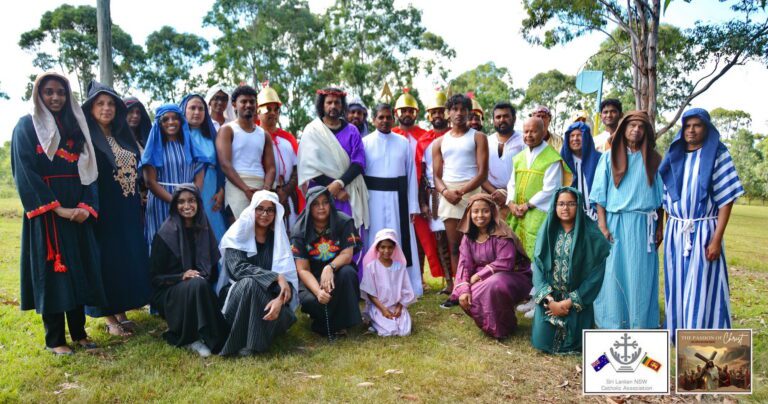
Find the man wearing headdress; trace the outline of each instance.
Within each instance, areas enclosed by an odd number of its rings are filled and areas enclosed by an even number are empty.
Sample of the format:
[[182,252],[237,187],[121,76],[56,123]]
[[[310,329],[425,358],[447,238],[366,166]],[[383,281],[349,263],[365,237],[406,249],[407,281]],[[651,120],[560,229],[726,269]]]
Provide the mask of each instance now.
[[278,127],[282,103],[275,89],[269,86],[269,82],[264,82],[263,87],[257,98],[257,110],[260,126],[270,137],[273,144],[275,167],[275,172],[274,192],[278,195],[278,199],[285,209],[288,228],[292,227],[300,211],[303,207],[303,200],[298,187],[297,160],[298,144],[295,137],[290,133]]
[[368,112],[367,108],[360,97],[355,96],[350,98],[346,115],[346,119],[348,123],[355,125],[363,138],[369,134],[368,121]]
[[663,213],[661,209],[663,185],[658,173],[661,156],[655,151],[655,134],[649,116],[643,111],[630,111],[620,121],[610,151],[602,155],[596,169],[590,195],[591,204],[596,207],[598,215],[598,227],[612,245],[611,252],[607,260],[604,281],[600,292],[595,301],[595,323],[599,328],[612,329],[656,329],[659,325],[658,282],[658,258],[657,249],[662,240],[661,217]]
[[353,217],[356,228],[368,227],[368,192],[362,175],[365,169],[365,154],[360,133],[356,127],[343,120],[347,107],[346,92],[336,87],[327,87],[317,91],[315,107],[318,117],[307,125],[304,130],[298,153],[298,178],[299,184],[319,185],[326,186],[333,197],[337,209]]
[[466,95],[472,100],[472,109],[470,112],[469,120],[468,121],[469,127],[474,129],[478,131],[483,131],[483,126],[484,114],[483,109],[480,103],[476,100],[474,92],[470,92]]
[[695,108],[683,113],[681,128],[671,144],[659,169],[665,190],[663,201],[668,217],[664,255],[666,318],[666,326],[670,331],[670,337],[674,342],[676,329],[725,329],[731,327],[730,302],[727,268],[723,246],[723,237],[734,202],[744,191],[728,149],[720,140],[719,132],[712,123],[708,111]]

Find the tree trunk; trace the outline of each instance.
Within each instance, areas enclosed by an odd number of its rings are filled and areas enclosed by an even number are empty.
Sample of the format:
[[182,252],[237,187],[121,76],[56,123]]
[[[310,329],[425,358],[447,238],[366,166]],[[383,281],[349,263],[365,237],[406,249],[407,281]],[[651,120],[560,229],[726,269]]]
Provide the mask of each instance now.
[[110,0],[97,0],[97,16],[98,38],[99,64],[99,81],[103,84],[113,88],[113,64],[112,55],[111,32]]

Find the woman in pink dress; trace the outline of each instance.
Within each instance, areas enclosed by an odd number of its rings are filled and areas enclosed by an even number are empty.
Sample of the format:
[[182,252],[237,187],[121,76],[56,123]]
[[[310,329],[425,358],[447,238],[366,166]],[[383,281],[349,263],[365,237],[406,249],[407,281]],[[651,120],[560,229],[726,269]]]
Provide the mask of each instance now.
[[363,273],[360,288],[362,298],[366,301],[365,313],[370,317],[373,327],[379,336],[405,336],[410,334],[411,328],[411,319],[406,307],[415,301],[415,295],[406,268],[406,258],[397,240],[397,235],[394,229],[381,229],[376,235],[373,243],[363,259]]
[[487,335],[499,339],[507,338],[515,329],[517,324],[514,307],[527,298],[532,286],[532,274],[529,260],[519,239],[499,215],[498,209],[489,194],[477,194],[470,198],[468,206],[458,228],[465,235],[460,245],[456,282],[451,298],[457,300],[462,308]]

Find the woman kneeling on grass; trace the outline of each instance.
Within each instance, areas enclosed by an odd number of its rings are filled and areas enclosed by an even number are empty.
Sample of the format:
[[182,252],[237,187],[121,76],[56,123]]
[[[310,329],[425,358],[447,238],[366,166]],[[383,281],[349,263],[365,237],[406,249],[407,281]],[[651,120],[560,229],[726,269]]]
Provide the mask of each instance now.
[[303,312],[309,314],[312,320],[311,328],[315,332],[333,339],[337,336],[346,335],[346,330],[362,322],[359,306],[360,293],[357,271],[353,263],[353,256],[361,246],[360,239],[351,217],[337,211],[329,191],[325,187],[317,186],[309,190],[306,197],[306,208],[300,215],[291,232],[292,249],[300,281],[299,296]]
[[244,356],[267,351],[275,337],[286,332],[296,321],[294,311],[298,304],[297,292],[298,278],[283,218],[284,208],[275,193],[263,190],[255,193],[250,204],[224,235],[220,244],[220,251],[224,258],[222,273],[217,287],[225,318],[232,328],[220,355],[237,354]]
[[575,353],[581,351],[582,330],[592,328],[594,323],[593,302],[602,286],[606,259],[610,251],[610,245],[596,225],[586,214],[582,208],[582,195],[575,188],[565,187],[557,191],[553,199],[547,216],[537,235],[534,262],[534,300],[536,304],[532,335],[532,345],[539,350],[551,353]]
[[203,357],[210,356],[212,352],[219,352],[227,337],[228,327],[219,309],[217,298],[211,284],[215,282],[219,253],[213,232],[202,209],[201,198],[197,188],[189,183],[178,187],[172,196],[169,216],[160,228],[153,240],[150,262],[150,273],[153,288],[152,305],[158,309],[159,313],[168,322],[168,329],[162,336],[171,345],[188,347]]
[[471,197],[466,210],[458,228],[464,235],[460,247],[456,283],[451,299],[457,299],[462,308],[487,335],[499,339],[507,338],[515,329],[517,324],[514,307],[527,297],[532,285],[530,262],[519,239],[499,215],[497,206],[489,194],[478,194]]

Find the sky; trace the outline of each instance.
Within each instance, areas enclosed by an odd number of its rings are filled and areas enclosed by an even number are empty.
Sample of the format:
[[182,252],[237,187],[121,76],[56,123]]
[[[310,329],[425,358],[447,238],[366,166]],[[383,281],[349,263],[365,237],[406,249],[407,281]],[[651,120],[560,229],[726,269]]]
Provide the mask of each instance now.
[[[489,61],[509,69],[515,86],[524,88],[536,73],[557,69],[569,75],[576,75],[606,37],[602,34],[596,33],[577,39],[565,46],[548,49],[528,44],[520,33],[521,23],[525,16],[522,2],[517,0],[474,0],[470,2],[447,2],[443,0],[395,0],[398,6],[412,5],[422,10],[422,21],[427,30],[441,36],[456,52],[456,58],[450,62],[451,78]],[[37,71],[32,66],[32,55],[19,49],[18,41],[22,33],[36,28],[43,13],[54,9],[65,2],[49,0],[38,0],[16,4],[14,12],[0,13],[0,52],[6,61],[0,71],[0,89],[10,95],[10,100],[0,100],[0,143],[10,139],[13,128],[20,117],[30,110],[30,102],[21,101],[30,74]],[[210,40],[218,36],[216,28],[202,27],[202,17],[210,10],[213,0],[162,1],[136,0],[128,2],[118,0],[111,3],[112,21],[133,37],[134,43],[143,44],[149,34],[165,25],[171,25],[179,32],[191,32]],[[693,106],[711,109],[718,107],[744,110],[753,116],[753,131],[768,134],[768,109],[764,105],[764,96],[768,91],[768,68],[757,62],[734,68],[702,95],[693,101]],[[693,26],[695,21],[722,21],[733,16],[727,6],[713,0],[695,0],[690,3],[677,1],[671,4],[661,21],[685,28]],[[428,94],[436,85],[431,78],[422,77],[415,80],[414,85],[421,94]],[[313,12],[323,12],[335,0],[308,0]],[[71,0],[66,2],[73,5],[90,4],[96,6],[96,0],[86,1]]]

